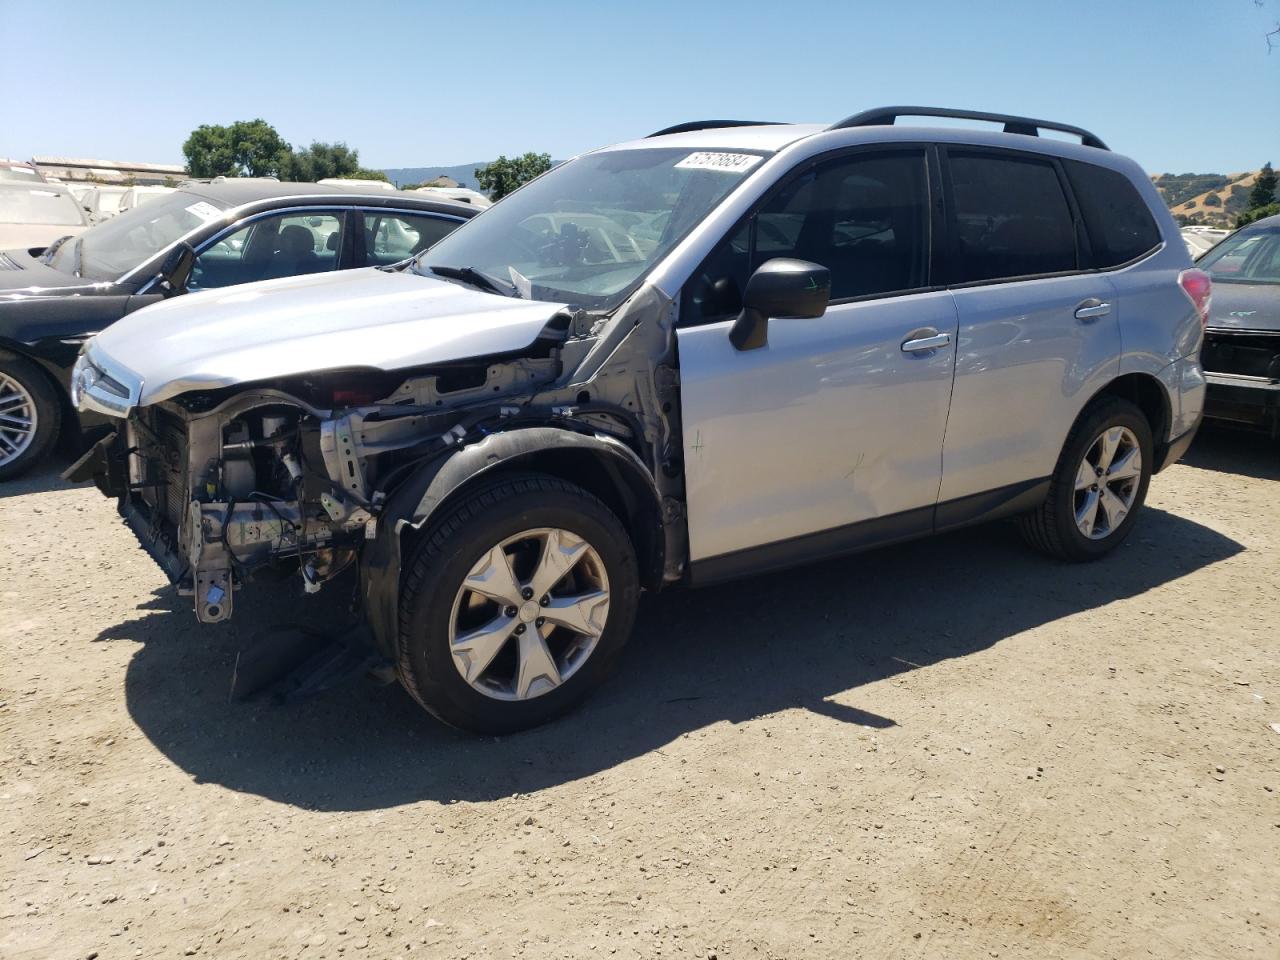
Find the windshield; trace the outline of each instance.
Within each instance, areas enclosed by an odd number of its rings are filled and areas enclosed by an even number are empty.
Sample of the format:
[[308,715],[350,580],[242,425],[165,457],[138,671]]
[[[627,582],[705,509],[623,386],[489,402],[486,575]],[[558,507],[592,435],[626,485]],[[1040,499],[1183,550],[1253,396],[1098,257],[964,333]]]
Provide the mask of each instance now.
[[1214,282],[1239,283],[1280,283],[1280,228],[1243,230],[1223,241],[1200,260],[1196,265],[1210,272]]
[[587,155],[554,168],[445,238],[415,260],[414,270],[432,276],[430,267],[466,268],[512,286],[526,298],[572,303],[589,309],[610,310],[623,300],[640,278],[702,219],[762,160],[763,154],[656,149],[608,151]]
[[[81,276],[103,280],[115,280],[160,252],[206,221],[220,217],[224,208],[189,192],[176,192],[122,213],[89,229],[82,236],[78,252]],[[72,273],[77,258],[74,244],[68,243],[58,247],[49,263],[57,269]]]
[[84,226],[84,219],[79,207],[69,193],[44,185],[30,188],[7,184],[0,192],[0,222],[22,224],[59,225]]

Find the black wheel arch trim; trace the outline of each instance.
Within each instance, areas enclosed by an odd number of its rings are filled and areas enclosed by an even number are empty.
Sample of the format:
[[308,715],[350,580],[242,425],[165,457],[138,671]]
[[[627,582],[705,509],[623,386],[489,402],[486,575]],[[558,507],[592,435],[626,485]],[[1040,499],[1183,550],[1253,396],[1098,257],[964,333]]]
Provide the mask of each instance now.
[[551,472],[570,482],[582,482],[573,476],[546,470],[554,457],[591,457],[614,487],[614,500],[626,515],[618,517],[632,536],[640,564],[641,581],[646,587],[655,588],[662,583],[665,547],[662,501],[652,476],[639,456],[619,440],[602,434],[579,432],[552,426],[538,426],[493,433],[475,443],[425,461],[391,493],[379,517],[377,536],[363,549],[360,564],[360,586],[365,617],[382,652],[393,650],[399,630],[399,591],[404,543],[459,496],[474,488],[474,483],[515,471]]

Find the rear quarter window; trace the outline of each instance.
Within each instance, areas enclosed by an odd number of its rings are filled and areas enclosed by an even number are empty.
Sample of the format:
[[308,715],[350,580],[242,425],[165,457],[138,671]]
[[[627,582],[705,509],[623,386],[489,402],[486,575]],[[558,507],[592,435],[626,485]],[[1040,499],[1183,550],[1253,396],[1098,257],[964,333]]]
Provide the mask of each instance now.
[[1137,259],[1155,248],[1161,241],[1159,230],[1146,204],[1133,184],[1121,173],[1085,162],[1066,160],[1064,164],[1089,236],[1094,267],[1103,269],[1118,266]]

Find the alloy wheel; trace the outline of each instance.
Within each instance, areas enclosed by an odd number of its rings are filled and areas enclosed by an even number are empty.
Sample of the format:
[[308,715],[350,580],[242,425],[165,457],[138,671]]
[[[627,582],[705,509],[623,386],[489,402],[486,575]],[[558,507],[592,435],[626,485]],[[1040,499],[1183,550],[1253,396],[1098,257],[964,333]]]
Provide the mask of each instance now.
[[1138,493],[1142,477],[1143,464],[1140,444],[1132,431],[1124,426],[1113,426],[1105,429],[1088,448],[1076,474],[1074,502],[1074,513],[1077,526],[1082,534],[1092,540],[1101,540],[1111,535],[1123,522],[1131,510]]
[[597,645],[608,619],[610,593],[604,564],[596,550],[580,536],[560,528],[536,528],[511,536],[482,554],[458,589],[449,620],[450,650],[455,668],[474,690],[497,700],[521,701],[544,695],[561,686],[586,663]]
[[13,377],[0,372],[0,467],[13,462],[29,448],[35,437],[37,429],[37,412],[34,399],[29,391],[23,384]]

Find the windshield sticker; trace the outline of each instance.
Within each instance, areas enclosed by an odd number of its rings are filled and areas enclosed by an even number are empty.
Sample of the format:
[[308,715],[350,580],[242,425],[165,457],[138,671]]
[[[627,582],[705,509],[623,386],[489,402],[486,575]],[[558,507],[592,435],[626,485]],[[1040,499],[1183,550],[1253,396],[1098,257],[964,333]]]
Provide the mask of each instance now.
[[9,166],[8,169],[13,172],[27,175],[34,176],[36,172],[35,170],[27,167],[13,166]]
[[744,172],[760,162],[763,158],[755,155],[717,152],[695,152],[675,164],[675,169],[705,170],[732,173]]
[[215,219],[221,215],[222,211],[215,206],[205,201],[201,201],[184,207],[186,211],[205,221]]

